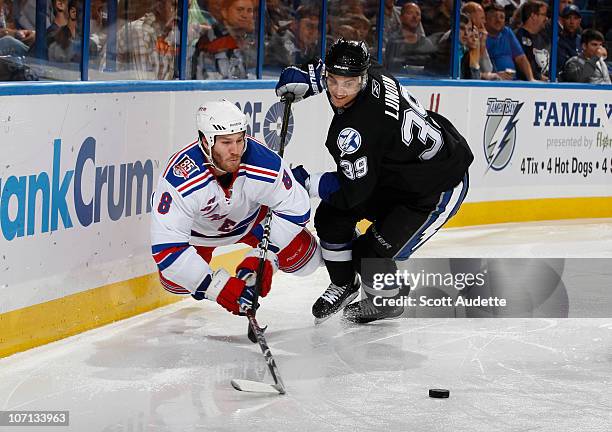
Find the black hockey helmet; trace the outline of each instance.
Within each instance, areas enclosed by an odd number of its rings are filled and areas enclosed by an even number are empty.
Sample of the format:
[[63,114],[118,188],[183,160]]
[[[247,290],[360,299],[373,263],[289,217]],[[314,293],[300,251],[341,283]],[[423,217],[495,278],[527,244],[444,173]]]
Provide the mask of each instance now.
[[332,74],[351,77],[364,75],[370,65],[370,55],[366,43],[362,41],[345,40],[343,37],[332,44],[326,54],[325,63],[326,71]]

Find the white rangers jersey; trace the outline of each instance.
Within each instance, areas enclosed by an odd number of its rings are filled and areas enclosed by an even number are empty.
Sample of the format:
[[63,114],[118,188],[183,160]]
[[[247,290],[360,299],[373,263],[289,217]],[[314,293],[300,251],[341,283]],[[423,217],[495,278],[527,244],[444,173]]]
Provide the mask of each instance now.
[[252,231],[260,239],[263,232],[261,224],[254,228],[263,205],[273,210],[270,242],[280,249],[286,247],[296,235],[300,233],[310,218],[310,201],[307,193],[294,178],[290,169],[277,154],[250,137],[246,137],[246,149],[241,159],[241,163],[228,188],[222,187],[216,179],[198,142],[194,142],[173,155],[161,175],[153,200],[151,235],[153,256],[158,266],[161,282],[167,290],[179,294],[193,294],[196,290],[205,291],[211,279],[211,270],[207,262],[198,254],[193,246],[207,246],[212,247],[233,244]]

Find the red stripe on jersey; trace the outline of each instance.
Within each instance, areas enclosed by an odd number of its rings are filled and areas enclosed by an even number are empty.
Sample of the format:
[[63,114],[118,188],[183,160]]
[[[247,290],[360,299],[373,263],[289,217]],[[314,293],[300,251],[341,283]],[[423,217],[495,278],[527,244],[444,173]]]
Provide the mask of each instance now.
[[163,276],[160,271],[159,274],[160,281],[163,287],[168,291],[175,294],[191,294],[191,292],[177,284],[176,284],[165,278]]
[[316,240],[312,234],[304,228],[285,248],[278,253],[279,263],[279,267],[282,271],[290,273],[294,272],[298,270],[308,263],[314,254],[317,248]]
[[244,165],[240,165],[241,169],[247,171],[261,174],[268,175],[273,177],[277,177],[278,176],[278,172],[273,170],[269,170],[262,168],[254,168],[250,166]]
[[177,246],[175,247],[171,247],[163,250],[153,255],[153,257],[157,264],[164,260],[167,256],[171,254],[185,249],[190,246]]
[[192,143],[175,153],[172,157],[170,161],[169,161],[165,171],[164,172],[163,177],[165,177],[170,169],[174,164],[175,163],[177,158],[184,152],[198,143],[198,139]]
[[202,174],[201,174],[189,182],[182,185],[178,188],[178,191],[181,192],[195,185],[208,179],[212,174],[208,171]]

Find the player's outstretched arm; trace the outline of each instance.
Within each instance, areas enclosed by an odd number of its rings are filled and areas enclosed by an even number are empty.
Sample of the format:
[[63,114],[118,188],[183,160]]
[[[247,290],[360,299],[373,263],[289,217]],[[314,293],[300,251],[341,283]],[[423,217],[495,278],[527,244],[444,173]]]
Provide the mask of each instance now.
[[288,92],[294,94],[294,103],[306,98],[323,92],[323,85],[324,65],[321,60],[316,60],[300,66],[291,66],[286,68],[282,71],[276,86],[276,93],[282,100]]

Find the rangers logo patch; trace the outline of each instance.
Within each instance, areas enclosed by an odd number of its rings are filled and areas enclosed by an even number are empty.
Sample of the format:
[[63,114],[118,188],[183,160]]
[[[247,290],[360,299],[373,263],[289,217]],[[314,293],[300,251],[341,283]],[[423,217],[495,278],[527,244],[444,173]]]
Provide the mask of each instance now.
[[184,155],[182,159],[177,163],[173,167],[173,174],[177,177],[181,177],[185,179],[189,178],[192,174],[200,170],[196,163],[187,155]]
[[339,133],[337,141],[337,145],[341,152],[340,158],[347,154],[353,154],[360,148],[361,144],[361,136],[359,132],[352,128],[345,128]]

